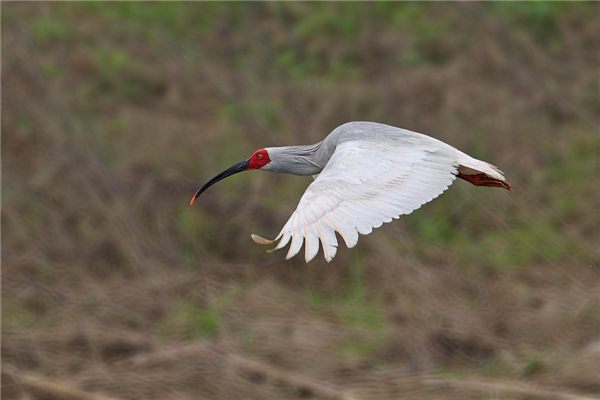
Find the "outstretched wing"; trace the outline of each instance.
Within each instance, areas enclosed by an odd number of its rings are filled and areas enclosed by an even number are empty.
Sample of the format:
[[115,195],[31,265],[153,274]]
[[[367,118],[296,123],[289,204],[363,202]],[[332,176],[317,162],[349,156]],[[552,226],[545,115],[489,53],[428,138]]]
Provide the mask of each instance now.
[[[408,214],[441,194],[454,181],[458,166],[455,153],[451,147],[436,141],[425,140],[406,146],[395,146],[388,142],[352,141],[340,143],[324,169],[304,193],[296,209],[275,240],[282,238],[274,250],[281,249],[291,241],[287,259],[297,254],[305,241],[305,259],[308,263],[317,253],[321,241],[326,261],[331,261],[336,253],[338,244],[335,232],[339,232],[349,249],[354,247],[358,240],[358,234],[369,234],[372,230],[404,214]],[[253,235],[255,242],[264,244],[273,242]]]

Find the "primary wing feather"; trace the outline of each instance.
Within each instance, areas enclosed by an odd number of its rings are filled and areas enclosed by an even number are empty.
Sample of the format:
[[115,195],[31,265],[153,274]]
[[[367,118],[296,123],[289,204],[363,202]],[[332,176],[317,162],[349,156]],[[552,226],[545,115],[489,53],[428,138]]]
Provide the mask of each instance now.
[[326,166],[316,179],[307,189],[294,212],[278,236],[281,240],[274,250],[282,248],[291,240],[291,245],[287,255],[288,259],[297,254],[305,241],[305,259],[308,263],[318,253],[319,241],[323,245],[325,259],[330,262],[336,253],[338,243],[334,232],[338,232],[350,249],[358,242],[358,233],[365,234],[401,215],[408,214],[441,194],[454,181],[458,166],[455,153],[450,146],[426,140],[407,146],[394,146],[384,142],[364,141],[357,140],[340,143]]

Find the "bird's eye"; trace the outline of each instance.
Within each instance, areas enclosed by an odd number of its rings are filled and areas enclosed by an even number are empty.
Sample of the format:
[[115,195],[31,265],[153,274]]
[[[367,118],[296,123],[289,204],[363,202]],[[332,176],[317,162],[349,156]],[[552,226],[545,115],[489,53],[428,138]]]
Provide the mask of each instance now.
[[262,154],[258,154],[257,157],[258,159],[262,159],[263,158]]

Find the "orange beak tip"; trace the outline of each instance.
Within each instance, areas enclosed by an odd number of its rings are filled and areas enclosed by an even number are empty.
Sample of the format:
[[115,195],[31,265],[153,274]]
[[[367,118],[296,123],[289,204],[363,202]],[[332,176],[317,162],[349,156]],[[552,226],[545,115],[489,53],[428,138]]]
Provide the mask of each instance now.
[[196,199],[196,197],[193,197],[190,203],[190,207],[191,206],[195,203]]

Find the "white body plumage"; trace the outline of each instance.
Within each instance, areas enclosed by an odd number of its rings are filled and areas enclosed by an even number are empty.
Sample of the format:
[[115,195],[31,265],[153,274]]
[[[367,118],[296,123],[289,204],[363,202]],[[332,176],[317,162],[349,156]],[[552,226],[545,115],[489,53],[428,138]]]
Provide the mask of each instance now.
[[[351,122],[340,126],[330,133],[325,140],[314,145],[268,148],[257,151],[252,157],[211,180],[199,191],[192,201],[209,186],[228,175],[248,169],[257,169],[301,175],[318,175],[304,193],[296,209],[275,240],[268,240],[252,234],[253,240],[260,244],[269,244],[281,240],[273,250],[281,249],[290,243],[287,259],[297,254],[304,243],[306,263],[313,259],[322,245],[325,258],[328,262],[334,258],[338,244],[336,236],[337,231],[350,249],[358,242],[358,234],[369,234],[373,229],[402,215],[409,213],[435,198],[445,191],[457,176],[477,185],[503,187],[510,190],[510,186],[499,169],[491,164],[475,159],[451,146],[431,137],[418,133],[373,122]],[[247,168],[241,169],[244,163],[248,164]]]

